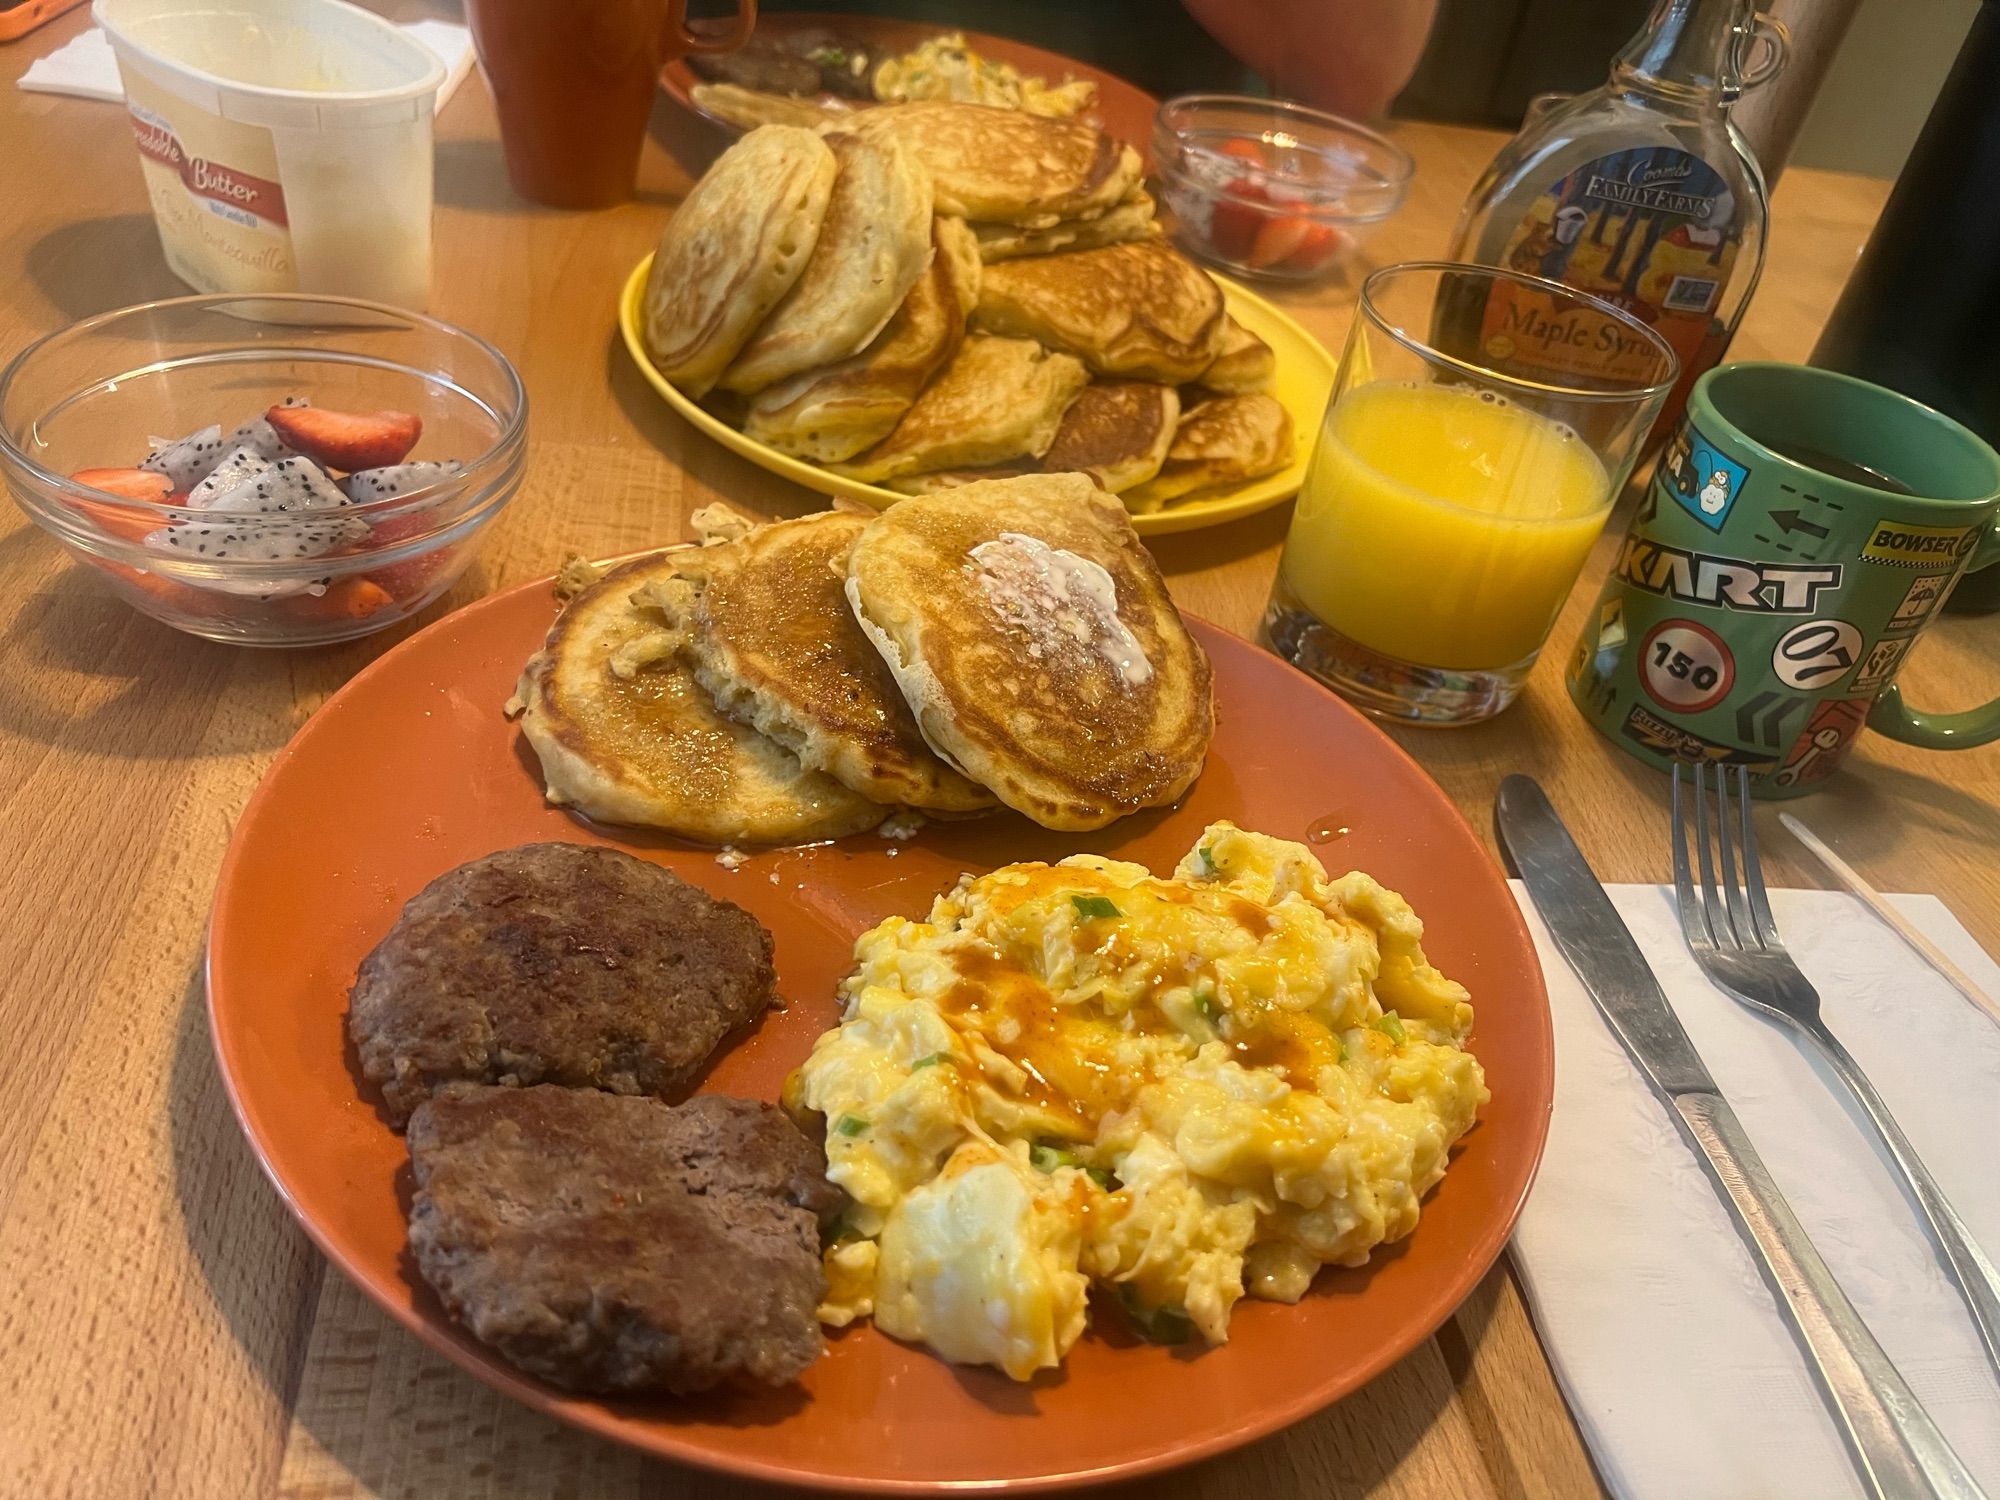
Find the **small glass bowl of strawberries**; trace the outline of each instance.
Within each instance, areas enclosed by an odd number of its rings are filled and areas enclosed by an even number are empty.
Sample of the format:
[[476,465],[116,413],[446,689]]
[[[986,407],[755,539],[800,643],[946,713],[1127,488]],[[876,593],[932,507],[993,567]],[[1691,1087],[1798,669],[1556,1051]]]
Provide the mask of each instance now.
[[481,533],[517,491],[525,465],[527,397],[512,364],[486,341],[441,321],[379,304],[317,296],[228,294],[167,299],[85,319],[28,347],[0,373],[0,473],[21,509],[118,594],[150,617],[203,638],[249,645],[302,646],[352,639],[411,616],[444,593],[471,562]]
[[1152,152],[1177,242],[1189,252],[1238,275],[1301,283],[1323,277],[1340,265],[1370,227],[1393,214],[1404,202],[1415,166],[1410,156],[1386,137],[1343,118],[1284,101],[1222,94],[1189,94],[1167,100],[1157,111]]

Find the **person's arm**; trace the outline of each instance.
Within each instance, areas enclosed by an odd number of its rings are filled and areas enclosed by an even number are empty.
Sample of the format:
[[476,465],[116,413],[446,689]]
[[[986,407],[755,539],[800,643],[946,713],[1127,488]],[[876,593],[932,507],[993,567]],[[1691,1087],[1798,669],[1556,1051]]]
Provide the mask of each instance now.
[[1187,11],[1223,46],[1270,82],[1276,93],[1344,114],[1363,117],[1379,113],[1412,76],[1434,21],[1438,0],[1184,0]]

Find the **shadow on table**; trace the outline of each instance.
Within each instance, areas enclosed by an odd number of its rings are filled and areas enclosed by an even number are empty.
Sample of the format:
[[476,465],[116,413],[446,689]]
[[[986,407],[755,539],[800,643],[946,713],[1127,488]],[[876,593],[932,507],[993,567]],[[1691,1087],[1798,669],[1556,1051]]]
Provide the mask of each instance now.
[[[509,181],[502,142],[497,134],[439,140],[436,145],[435,198],[439,205],[482,212],[546,215],[577,215],[598,211],[558,209],[532,202],[517,194]],[[657,102],[648,131],[691,179],[699,174],[729,138],[719,135],[705,145],[696,140],[696,131],[710,128],[698,120],[682,126],[671,115],[686,113],[662,92]],[[650,186],[642,163],[640,180],[630,202],[651,207],[671,207],[679,202],[682,194]]]
[[[286,742],[311,713],[316,695],[300,688],[302,678],[320,682],[330,691],[390,647],[486,589],[478,561],[448,595],[415,616],[359,641],[297,650],[266,650],[203,640],[151,619],[115,595],[93,570],[64,557],[17,608],[0,639],[0,655],[23,663],[0,694],[0,732],[85,755],[154,761],[274,750]],[[19,549],[48,548],[53,558],[55,545],[30,525],[0,535],[0,567]],[[225,692],[239,699],[236,712],[226,712]]]
[[675,412],[639,372],[615,328],[606,344],[606,380],[622,412],[684,488],[704,489],[731,505],[750,509],[758,520],[784,520],[830,507],[835,502],[764,470],[696,430]]
[[[206,744],[214,704],[231,675],[236,653],[233,648],[187,636],[143,615],[117,597],[89,569],[64,559],[17,608],[0,642],[0,654],[25,664],[0,695],[0,732],[92,756],[150,760],[273,748],[290,734],[290,727],[266,725],[249,715],[231,723],[220,740]],[[0,537],[0,565],[16,550],[55,546],[30,526]]]
[[1226,566],[1276,547],[1283,542],[1292,512],[1291,503],[1283,503],[1242,519],[1212,527],[1153,536],[1147,542],[1162,571],[1169,576]]
[[325,1264],[262,1175],[229,1105],[209,1042],[203,974],[199,963],[186,984],[171,1066],[168,1107],[175,1194],[186,1239],[216,1305],[245,1356],[284,1410],[295,1397]]
[[[1510,1261],[1505,1256],[1489,1272],[1479,1287],[1436,1332],[1434,1341],[1490,1482],[1492,1494],[1518,1496],[1546,1493],[1560,1467],[1544,1472],[1522,1473],[1514,1460],[1522,1445],[1522,1433],[1509,1428],[1520,1419],[1503,1408],[1524,1398],[1521,1388],[1499,1393],[1488,1388],[1488,1382],[1507,1359],[1504,1336],[1498,1340],[1500,1348],[1487,1354],[1482,1372],[1480,1355],[1502,1303],[1501,1286],[1514,1283],[1513,1297],[1521,1297]],[[1518,1380],[1527,1388],[1542,1386],[1549,1411],[1563,1412],[1553,1378],[1537,1350],[1532,1369],[1521,1370]],[[1599,1486],[1607,1490],[1586,1447],[1572,1434],[1556,1446],[1573,1449],[1578,1463],[1589,1467]],[[1570,1418],[1559,1414],[1552,1419],[1567,1430]],[[1526,1395],[1528,1405],[1542,1404],[1542,1396]]]
[[[703,117],[681,103],[663,88],[657,95],[648,126],[649,139],[673,161],[686,182],[690,184],[699,178],[717,158],[735,142],[739,134]],[[678,203],[680,193],[655,195],[663,202]],[[642,163],[642,181],[647,173]]]
[[474,139],[438,140],[435,149],[435,199],[438,205],[487,212],[535,213],[545,211],[517,196],[508,181],[502,148],[497,136]]
[[1867,757],[1865,740],[1861,755],[1849,760],[1827,785],[1841,806],[1815,818],[1815,797],[1804,797],[1783,805],[1822,836],[1832,837],[1842,857],[1866,870],[1867,863],[1929,836],[1942,836],[1989,848],[2000,847],[2000,817],[1990,805],[1953,784],[1950,752],[1934,752],[1927,763],[1928,774]]
[[[440,140],[436,146],[435,198],[438,205],[486,213],[504,213],[558,217],[578,217],[597,211],[560,209],[532,202],[516,194],[508,178],[502,145],[496,136],[491,138]],[[678,195],[642,188],[634,193],[632,203],[650,206],[670,206],[678,202]]]
[[[1436,1344],[1428,1340],[1399,1363],[1334,1406],[1245,1447],[1162,1478],[1140,1479],[1088,1492],[1092,1495],[1130,1500],[1169,1493],[1184,1500],[1235,1500],[1239,1497],[1300,1495],[1320,1500],[1359,1500],[1388,1486],[1437,1421],[1453,1395],[1453,1384],[1442,1368]],[[1496,1494],[1527,1493],[1500,1487]]]
[[70,221],[46,233],[28,247],[25,258],[28,280],[65,322],[157,298],[189,295],[192,290],[169,270],[159,245],[156,225],[150,214],[122,214]]

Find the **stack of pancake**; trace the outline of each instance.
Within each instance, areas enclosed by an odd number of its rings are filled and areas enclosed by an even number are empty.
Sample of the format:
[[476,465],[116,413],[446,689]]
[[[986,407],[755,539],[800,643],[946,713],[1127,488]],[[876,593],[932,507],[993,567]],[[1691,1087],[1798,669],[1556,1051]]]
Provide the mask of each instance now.
[[968,104],[913,102],[858,111],[821,130],[773,124],[751,131],[712,165],[670,221],[654,259],[643,312],[646,347],[662,375],[766,446],[869,483],[919,495],[985,479],[1077,471],[1139,513],[1287,467],[1297,440],[1286,409],[1271,395],[1272,349],[1229,316],[1218,284],[1160,237],[1136,152],[1089,123]]
[[615,567],[574,595],[525,671],[511,709],[540,760],[550,801],[604,821],[655,826],[699,842],[777,844],[825,839],[873,827],[897,809],[961,818],[1004,804],[1051,828],[1085,830],[1178,798],[1200,771],[1214,727],[1210,670],[1121,506],[1079,474],[988,481],[900,504],[875,519],[837,510],[731,534],[704,546],[673,549]]

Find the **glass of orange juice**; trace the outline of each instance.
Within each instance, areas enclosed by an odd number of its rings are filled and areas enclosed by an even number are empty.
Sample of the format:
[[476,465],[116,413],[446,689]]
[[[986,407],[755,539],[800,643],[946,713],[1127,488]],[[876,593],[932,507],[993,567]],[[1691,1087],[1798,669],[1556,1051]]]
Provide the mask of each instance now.
[[[1497,268],[1414,262],[1380,269],[1366,279],[1312,462],[1296,506],[1263,627],[1271,648],[1377,717],[1413,723],[1465,724],[1496,715],[1517,697],[1678,372],[1673,350],[1640,320],[1610,303],[1550,281]],[[1578,360],[1551,358],[1581,345],[1601,352],[1588,378],[1571,373]]]

